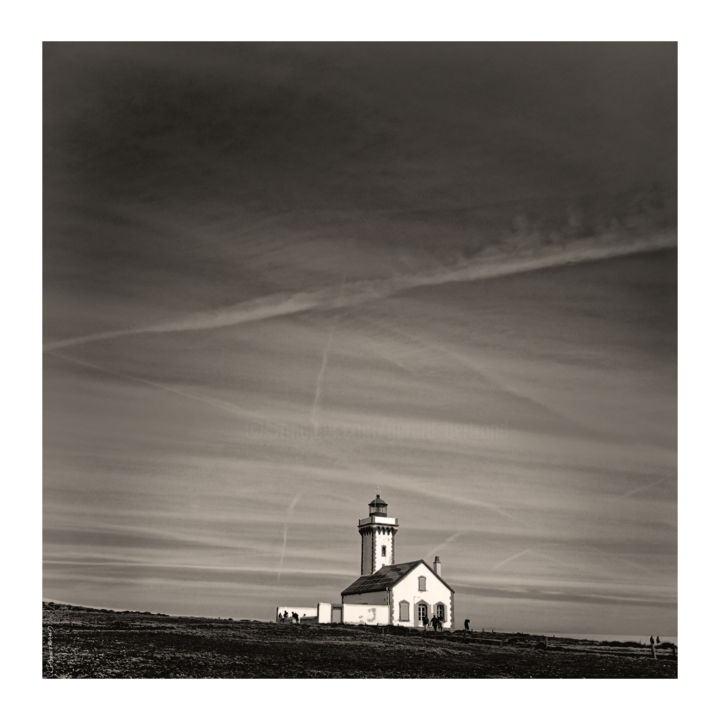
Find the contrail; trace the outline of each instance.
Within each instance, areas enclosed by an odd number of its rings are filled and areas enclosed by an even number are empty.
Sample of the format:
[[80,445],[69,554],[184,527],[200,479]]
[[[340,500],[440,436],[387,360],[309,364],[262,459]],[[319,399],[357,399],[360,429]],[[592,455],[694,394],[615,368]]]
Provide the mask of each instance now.
[[[317,448],[316,451],[339,462],[345,467],[363,470],[370,477],[374,477],[383,480],[383,486],[416,494],[443,502],[455,504],[452,498],[444,493],[423,488],[415,482],[406,483],[396,476],[388,474],[371,463],[353,458],[351,448],[345,448],[342,453],[330,451],[326,448]],[[464,507],[476,507],[488,511],[520,525],[526,525],[523,521],[493,503],[468,498],[464,498],[456,502]]]
[[424,488],[414,481],[409,483],[396,475],[387,473],[370,462],[353,457],[353,450],[349,447],[345,447],[342,452],[330,450],[328,445],[316,448],[316,452],[335,460],[345,467],[364,471],[368,478],[373,477],[383,482],[383,486],[412,493],[447,503],[458,504],[464,507],[476,507],[493,513],[522,526],[527,525],[524,521],[495,504],[469,498],[455,500],[445,493]]
[[295,314],[319,308],[328,309],[354,306],[393,295],[412,288],[488,279],[524,273],[563,265],[587,262],[676,247],[676,237],[673,232],[624,243],[611,243],[593,246],[578,241],[564,248],[513,254],[486,255],[471,262],[448,267],[437,271],[382,279],[374,281],[357,281],[347,286],[345,292],[338,297],[336,286],[292,294],[276,294],[253,300],[204,312],[193,313],[174,320],[141,327],[107,331],[47,343],[43,350],[48,351],[99,341],[143,334],[204,330],[230,326]]
[[288,527],[289,521],[296,506],[303,495],[303,490],[298,491],[288,507],[286,514],[286,518],[283,527],[283,539],[277,575],[277,582],[279,582],[283,568],[286,550]]
[[463,534],[460,532],[455,532],[434,548],[426,555],[433,556],[439,552],[442,548],[453,542]]
[[106,374],[138,383],[208,405],[245,418],[256,419],[252,413],[237,405],[201,394],[179,389],[175,387],[118,371],[60,353],[49,350],[48,354],[76,365],[93,369]]
[[324,349],[320,368],[316,382],[315,394],[311,412],[311,421],[315,435],[317,436],[318,428],[318,424],[317,413],[321,396],[325,372],[332,340],[336,329],[336,321],[332,326],[328,336],[326,344]]
[[[255,414],[231,403],[194,392],[185,391],[174,387],[111,369],[86,361],[53,351],[50,355],[79,366],[91,368],[100,372],[171,393],[181,397],[195,401],[252,421],[257,422]],[[370,475],[385,477],[385,473],[367,462],[352,459],[347,450],[343,453],[331,451],[328,446],[313,446],[313,452],[337,462],[347,468],[362,469]],[[491,503],[477,500],[465,499],[462,504],[484,509],[517,523],[523,524],[520,520],[498,506]],[[418,487],[414,483],[408,490],[421,495],[444,501],[449,500],[445,494]],[[293,441],[291,436],[288,441],[307,451],[307,445]],[[294,509],[300,494],[291,503],[290,510]],[[397,486],[397,480],[386,484]],[[277,424],[278,429],[283,430],[284,426]],[[283,540],[283,558],[286,538]],[[285,526],[284,536],[287,530]]]
[[[496,369],[490,373],[486,366],[474,359],[457,352],[444,345],[432,342],[421,337],[379,320],[365,318],[366,322],[406,338],[424,348],[443,355],[476,372],[497,388],[511,396],[534,406],[558,419],[570,423],[587,431],[587,427],[576,420],[556,410],[549,405],[511,387],[505,379],[500,378]],[[406,366],[390,358],[390,360],[404,369],[409,370]]]
[[622,494],[618,497],[629,497],[656,486],[667,482],[669,478],[665,477],[664,477],[652,482],[630,490]]
[[494,571],[499,569],[511,562],[525,555],[530,552],[530,548],[526,548],[526,549],[514,554],[495,565],[491,570]]
[[[338,315],[333,322],[323,352],[320,368],[316,382],[315,394],[311,412],[311,423],[313,427],[314,435],[317,436],[318,428],[317,413],[321,396],[325,372],[329,356],[330,349],[337,325],[340,316]],[[344,275],[340,288],[339,299],[342,300],[344,293],[346,279]]]

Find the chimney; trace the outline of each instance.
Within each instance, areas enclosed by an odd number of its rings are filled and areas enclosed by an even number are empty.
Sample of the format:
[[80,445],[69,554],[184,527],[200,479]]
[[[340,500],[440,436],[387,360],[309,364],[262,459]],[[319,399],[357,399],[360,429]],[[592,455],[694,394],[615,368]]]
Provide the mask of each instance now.
[[433,569],[436,574],[440,577],[442,576],[442,569],[441,562],[439,556],[435,556],[433,563]]

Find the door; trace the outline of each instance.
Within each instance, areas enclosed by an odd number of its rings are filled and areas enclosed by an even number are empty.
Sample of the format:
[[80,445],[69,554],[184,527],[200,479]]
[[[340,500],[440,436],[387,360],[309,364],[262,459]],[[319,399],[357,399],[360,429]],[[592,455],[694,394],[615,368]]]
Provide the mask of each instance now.
[[428,605],[423,601],[419,601],[416,606],[416,626],[421,627],[425,627],[425,623],[424,620],[425,618],[429,619],[428,610]]

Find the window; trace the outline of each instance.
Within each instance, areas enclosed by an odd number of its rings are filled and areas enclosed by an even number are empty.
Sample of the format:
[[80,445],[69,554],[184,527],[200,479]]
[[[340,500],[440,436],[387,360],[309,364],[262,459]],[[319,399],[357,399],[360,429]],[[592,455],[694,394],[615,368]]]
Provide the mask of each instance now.
[[383,545],[381,547],[381,553],[382,557],[386,557],[386,547],[387,546]]
[[418,617],[418,621],[422,622],[423,619],[428,617],[427,605],[422,602],[417,605]]
[[426,591],[426,577],[424,576],[419,576],[418,579],[418,590],[421,591]]
[[409,602],[404,600],[399,602],[399,621],[409,621]]
[[435,613],[436,617],[441,621],[445,621],[445,607],[443,603],[437,603]]

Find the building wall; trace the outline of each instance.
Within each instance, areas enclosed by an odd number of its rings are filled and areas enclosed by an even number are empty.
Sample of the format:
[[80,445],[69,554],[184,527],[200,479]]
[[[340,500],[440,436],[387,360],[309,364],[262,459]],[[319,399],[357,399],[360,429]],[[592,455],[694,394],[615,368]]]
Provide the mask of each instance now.
[[360,575],[368,575],[372,574],[373,550],[373,533],[369,530],[364,530],[361,534],[361,566]]
[[343,623],[352,624],[383,625],[389,624],[389,609],[388,605],[351,604],[345,603],[343,606]]
[[320,624],[335,623],[342,623],[342,613],[343,605],[340,603],[328,603],[322,602],[318,604],[318,614],[317,621]]
[[[361,575],[370,575],[386,565],[395,564],[395,535],[398,529],[395,518],[374,518],[371,522],[361,521],[360,531],[361,537]],[[383,557],[383,546],[386,550]]]
[[[362,536],[361,561],[361,575],[368,575],[372,574],[384,566],[393,564],[395,555],[394,542],[395,528],[381,525],[373,526],[367,529],[363,529]],[[383,547],[386,551],[383,556]]]
[[322,603],[318,603],[317,610],[317,615],[318,623],[331,623],[332,619],[332,603]]
[[353,594],[354,595],[347,595],[343,597],[343,602],[353,604],[371,604],[388,605],[388,592],[384,590],[374,592]]
[[[443,629],[451,629],[454,625],[452,593],[434,574],[427,566],[421,564],[415,568],[392,589],[392,610],[393,624],[408,627],[424,627],[418,619],[417,605],[421,602],[425,602],[428,607],[428,619],[435,613],[437,603],[442,602],[445,606],[445,619],[443,623]],[[409,603],[409,621],[400,621],[400,603],[403,599]],[[426,580],[424,591],[419,590],[418,580],[419,576],[424,576]]]
[[[394,528],[380,526],[375,529],[375,559],[374,572],[387,565],[393,564],[394,560]],[[383,546],[385,549],[385,556],[382,555]]]

